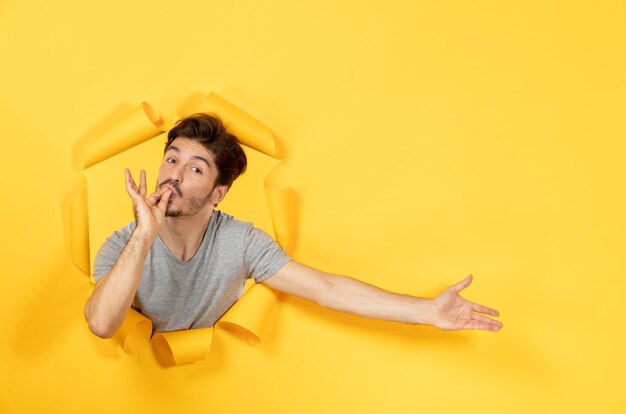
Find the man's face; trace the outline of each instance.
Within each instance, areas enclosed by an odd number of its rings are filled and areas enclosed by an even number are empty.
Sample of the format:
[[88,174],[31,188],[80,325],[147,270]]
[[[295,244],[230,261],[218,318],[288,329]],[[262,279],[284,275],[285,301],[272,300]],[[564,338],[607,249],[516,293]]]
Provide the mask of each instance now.
[[225,194],[225,186],[214,187],[217,176],[217,169],[213,156],[202,144],[188,138],[178,137],[171,143],[164,155],[157,182],[157,190],[167,186],[173,190],[169,200],[166,215],[171,217],[182,216],[191,216],[208,209],[212,209],[214,205],[220,202]]

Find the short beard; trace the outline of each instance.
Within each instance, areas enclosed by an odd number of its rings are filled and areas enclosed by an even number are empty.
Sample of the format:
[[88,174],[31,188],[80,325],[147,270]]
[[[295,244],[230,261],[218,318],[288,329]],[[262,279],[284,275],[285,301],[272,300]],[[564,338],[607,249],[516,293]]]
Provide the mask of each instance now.
[[178,217],[182,216],[182,211],[178,209],[178,210],[171,209],[167,209],[165,215],[165,217]]
[[181,209],[170,209],[169,206],[166,210],[165,217],[173,217],[192,216],[196,214],[208,203],[212,196],[214,190],[216,186],[215,186],[204,199],[197,198],[193,198],[189,200],[190,208],[185,214]]

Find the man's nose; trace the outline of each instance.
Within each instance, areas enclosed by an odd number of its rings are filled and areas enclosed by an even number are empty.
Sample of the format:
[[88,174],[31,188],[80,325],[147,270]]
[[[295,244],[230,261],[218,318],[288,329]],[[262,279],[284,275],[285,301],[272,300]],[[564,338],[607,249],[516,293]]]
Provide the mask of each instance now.
[[172,168],[170,176],[170,180],[174,182],[179,183],[182,181],[183,177],[183,170],[181,165],[177,164]]

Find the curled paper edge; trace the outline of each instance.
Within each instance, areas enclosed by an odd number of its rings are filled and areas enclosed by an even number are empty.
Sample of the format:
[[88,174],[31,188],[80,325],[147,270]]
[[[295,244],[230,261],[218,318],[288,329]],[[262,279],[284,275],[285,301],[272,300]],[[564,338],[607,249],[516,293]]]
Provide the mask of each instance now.
[[[261,343],[262,335],[270,315],[277,301],[277,293],[271,289],[261,284],[254,284],[246,292],[214,326],[227,330],[244,339],[251,345],[257,345]],[[206,359],[210,352],[214,327],[156,333],[152,339],[152,347],[158,362],[165,367],[190,363]],[[152,328],[152,323],[148,318],[131,308],[121,327],[115,335],[118,342],[127,353],[132,354],[139,343],[145,342],[149,340]]]
[[80,173],[80,182],[76,190],[64,202],[64,214],[67,214],[66,233],[69,256],[74,264],[86,275],[90,274],[89,230],[88,215],[87,186],[85,178]]
[[74,151],[74,162],[78,170],[83,170],[97,164],[122,152],[132,147],[142,143],[163,133],[163,121],[156,111],[147,103],[143,103],[134,107],[114,120],[97,129],[81,139],[76,145]]
[[203,328],[159,333],[155,334],[152,340],[152,344],[155,355],[160,364],[165,367],[170,366],[186,364],[202,360],[206,358],[210,351],[211,347],[214,327]]
[[297,237],[297,216],[299,204],[298,196],[295,190],[287,185],[286,175],[283,166],[279,163],[266,177],[264,183],[272,223],[276,240],[283,249],[291,256],[295,253]]
[[196,100],[181,107],[178,111],[178,115],[182,117],[188,116],[197,113],[210,113],[218,115],[222,120],[226,126],[228,131],[237,137],[242,144],[254,149],[276,159],[283,159],[284,153],[275,135],[269,127],[246,112],[213,92],[212,92],[199,101]]
[[261,284],[256,283],[228,310],[216,324],[216,326],[227,330],[247,340],[248,344],[253,345],[257,345],[261,343],[262,335],[267,326],[267,322],[272,311],[277,301],[277,293],[268,287]]
[[139,344],[147,342],[151,336],[152,330],[152,322],[142,314],[131,308],[121,326],[115,335],[115,337],[125,351],[129,354],[133,354]]

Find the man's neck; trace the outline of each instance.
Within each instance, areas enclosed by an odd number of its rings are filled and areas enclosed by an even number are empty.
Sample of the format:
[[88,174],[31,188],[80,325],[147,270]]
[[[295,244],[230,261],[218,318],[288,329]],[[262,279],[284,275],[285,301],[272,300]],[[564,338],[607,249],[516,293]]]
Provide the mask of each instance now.
[[200,212],[192,216],[170,217],[166,217],[159,233],[161,239],[175,257],[182,261],[187,261],[193,258],[201,244],[205,233],[213,213],[213,208],[204,212]]

